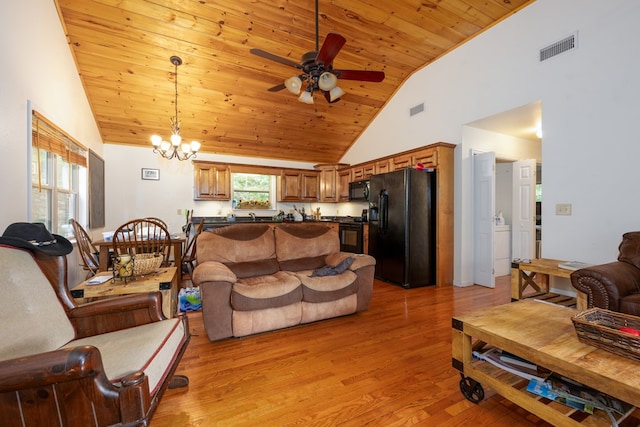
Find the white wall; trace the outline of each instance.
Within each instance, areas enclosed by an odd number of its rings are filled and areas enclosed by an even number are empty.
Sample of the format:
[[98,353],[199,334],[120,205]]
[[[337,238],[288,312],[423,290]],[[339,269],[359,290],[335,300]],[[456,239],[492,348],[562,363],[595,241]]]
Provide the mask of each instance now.
[[[224,216],[231,211],[231,202],[205,201],[194,201],[194,168],[192,162],[163,159],[148,148],[106,144],[104,148],[105,161],[106,201],[106,230],[113,230],[125,222],[135,218],[150,216],[161,218],[166,221],[171,232],[178,232],[185,223],[184,211],[194,209],[194,216]],[[247,164],[258,164],[266,166],[313,169],[313,164],[308,163],[225,156],[202,153],[197,155],[198,160]],[[366,205],[355,203],[296,203],[296,207],[300,209],[304,207],[307,213],[320,206],[322,215],[359,216]],[[277,203],[274,210],[260,210],[255,213],[260,216],[273,216],[279,208],[288,213],[295,203]],[[160,169],[160,181],[141,180],[141,168]],[[246,213],[236,212],[236,214],[248,216],[248,210]]]
[[[413,75],[396,94],[341,161],[354,163],[439,141],[457,144],[455,172],[455,261],[454,282],[462,285],[469,276],[472,266],[468,251],[471,221],[468,154],[470,147],[463,136],[464,124],[541,99],[543,107],[543,143],[542,153],[544,197],[543,216],[544,231],[542,257],[574,260],[596,263],[609,261],[617,257],[617,248],[623,232],[640,228],[637,218],[640,201],[629,189],[637,181],[640,170],[636,164],[640,151],[635,123],[640,115],[640,88],[637,77],[640,73],[640,58],[637,54],[635,23],[640,19],[640,3],[635,0],[540,0]],[[538,63],[538,50],[578,30],[578,50]],[[555,216],[555,203],[572,203],[573,216]],[[408,109],[421,102],[425,102],[425,113],[409,118]]]
[[[0,158],[0,172],[3,183],[0,187],[0,199],[2,203],[2,213],[0,217],[0,234],[10,223],[28,221],[28,205],[30,186],[30,164],[28,159],[30,143],[27,121],[29,116],[27,104],[30,99],[33,108],[42,114],[87,147],[102,155],[101,140],[79,78],[53,1],[49,0],[0,1],[0,47],[4,60],[0,70],[0,143],[2,154]],[[72,268],[69,277],[69,283],[77,283],[78,278],[84,276],[77,267],[80,261],[75,252],[69,256],[69,264]]]

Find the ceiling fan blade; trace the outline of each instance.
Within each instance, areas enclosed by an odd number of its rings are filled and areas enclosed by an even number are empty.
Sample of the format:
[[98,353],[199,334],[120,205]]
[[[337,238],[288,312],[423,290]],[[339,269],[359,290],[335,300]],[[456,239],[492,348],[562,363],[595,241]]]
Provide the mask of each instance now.
[[281,83],[281,84],[274,86],[268,89],[269,92],[277,92],[286,88],[286,87],[284,83]]
[[349,80],[353,80],[375,82],[379,82],[383,81],[385,77],[385,73],[381,71],[355,70],[335,70],[331,71],[340,79]]
[[284,65],[289,66],[300,69],[302,68],[299,64],[291,60],[277,56],[263,50],[255,48],[250,49],[250,53],[279,63]]
[[346,42],[346,39],[342,35],[335,33],[328,33],[326,38],[316,57],[316,62],[322,62],[327,65],[330,65],[343,46]]

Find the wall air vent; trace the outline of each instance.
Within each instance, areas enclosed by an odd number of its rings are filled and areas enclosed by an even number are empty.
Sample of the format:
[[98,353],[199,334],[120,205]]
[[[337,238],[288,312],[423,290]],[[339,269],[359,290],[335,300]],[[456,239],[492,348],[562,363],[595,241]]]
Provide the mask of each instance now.
[[544,48],[540,49],[539,60],[541,62],[551,58],[565,52],[575,49],[577,46],[577,31],[569,36],[548,46]]
[[424,111],[424,103],[422,103],[420,104],[410,108],[409,112],[411,117]]

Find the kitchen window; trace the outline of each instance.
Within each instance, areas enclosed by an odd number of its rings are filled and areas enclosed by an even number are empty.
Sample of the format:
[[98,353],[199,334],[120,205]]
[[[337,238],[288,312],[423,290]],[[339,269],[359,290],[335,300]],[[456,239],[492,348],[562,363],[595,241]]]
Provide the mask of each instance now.
[[246,173],[232,173],[232,198],[235,209],[271,209],[273,205],[273,198],[275,183],[275,176],[271,175]]
[[68,221],[73,218],[82,223],[87,224],[88,199],[87,194],[87,150],[52,123],[33,110],[32,119],[31,180],[31,200],[30,213],[31,221],[43,223],[47,229],[53,233],[68,237],[73,237],[73,230]]

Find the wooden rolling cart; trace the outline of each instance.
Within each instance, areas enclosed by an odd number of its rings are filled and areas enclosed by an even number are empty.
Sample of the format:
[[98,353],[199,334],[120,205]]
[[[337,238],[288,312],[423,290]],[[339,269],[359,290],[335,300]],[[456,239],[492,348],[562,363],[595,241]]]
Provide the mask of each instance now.
[[[529,299],[453,317],[452,322],[452,365],[461,372],[460,389],[468,400],[478,404],[484,397],[484,385],[511,401],[555,426],[609,426],[613,424],[606,411],[597,410],[591,415],[571,408],[560,403],[544,399],[525,390],[529,381],[486,362],[474,359],[472,352],[482,346],[492,346],[512,353],[548,370],[597,390],[601,390],[619,400],[636,406],[640,405],[640,372],[635,361],[580,342],[577,337],[571,318],[577,312],[569,308]],[[637,410],[631,416],[636,418]]]

